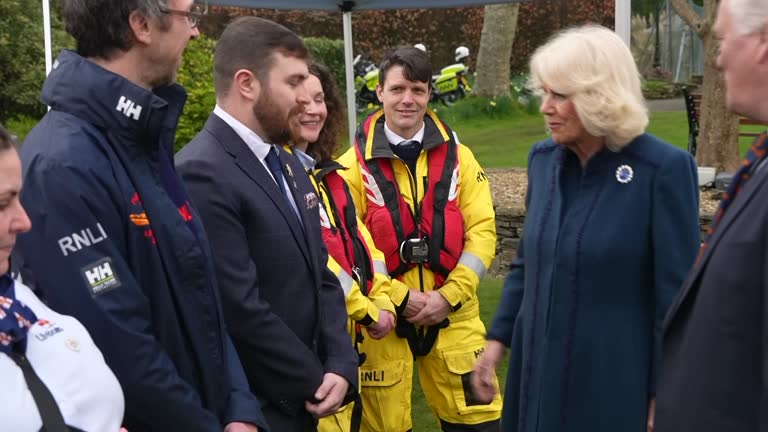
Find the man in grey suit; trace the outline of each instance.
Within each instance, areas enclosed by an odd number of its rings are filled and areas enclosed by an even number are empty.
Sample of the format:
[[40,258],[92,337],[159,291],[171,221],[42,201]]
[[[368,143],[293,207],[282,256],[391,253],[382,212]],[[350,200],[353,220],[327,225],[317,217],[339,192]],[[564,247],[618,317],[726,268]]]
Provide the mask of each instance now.
[[200,213],[212,247],[227,326],[237,349],[254,393],[266,402],[263,411],[272,430],[286,432],[315,431],[317,419],[332,414],[355,394],[358,380],[357,358],[346,330],[346,311],[343,292],[335,275],[326,269],[327,255],[321,236],[318,198],[299,162],[279,147],[290,139],[290,124],[309,102],[309,95],[303,84],[308,75],[307,50],[300,38],[282,26],[256,17],[244,17],[236,20],[226,28],[217,44],[214,61],[214,82],[218,102],[203,130],[176,156],[176,164]]
[[[666,319],[661,375],[657,389],[655,429],[660,432],[768,431],[768,271],[768,171],[765,167],[768,141],[764,132],[753,144],[722,201],[696,263]],[[727,90],[727,106],[742,115],[768,123],[768,0],[721,0],[714,29],[721,41],[717,64],[723,73]]]

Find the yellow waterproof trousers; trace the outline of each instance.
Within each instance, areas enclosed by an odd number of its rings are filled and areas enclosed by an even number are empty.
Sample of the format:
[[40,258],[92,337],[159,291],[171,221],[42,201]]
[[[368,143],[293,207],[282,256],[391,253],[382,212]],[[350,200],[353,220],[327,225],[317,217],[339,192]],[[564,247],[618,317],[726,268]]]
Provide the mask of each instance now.
[[[361,432],[404,432],[412,429],[410,396],[412,391],[413,373],[412,356],[406,341],[398,337],[393,329],[388,335],[376,341],[367,334],[367,330],[363,329],[364,340],[358,347],[359,351],[365,354],[366,360],[360,368],[360,386],[363,405],[361,427]],[[333,416],[320,419],[318,432],[350,432],[353,404],[349,404]]]
[[[478,425],[478,431],[497,430],[492,427],[487,429],[488,423],[498,421],[501,415],[502,401],[498,394],[490,404],[482,404],[473,399],[469,379],[474,366],[485,345],[485,327],[480,319],[478,301],[474,300],[448,316],[450,326],[440,330],[436,343],[428,355],[417,358],[420,383],[431,411],[446,430],[446,424],[463,425]],[[411,414],[411,400],[413,373],[413,358],[406,340],[398,337],[394,330],[379,341],[371,339],[365,332],[365,339],[359,346],[360,351],[366,354],[366,360],[360,369],[360,379],[363,413],[361,432],[404,432],[412,429]],[[319,432],[346,432],[350,431],[352,403],[334,416],[320,420]]]
[[406,340],[398,337],[393,329],[388,335],[380,340],[375,340],[366,336],[359,350],[366,355],[366,360],[360,368],[360,376],[361,394],[363,405],[361,432],[404,432],[412,429],[411,416],[411,398],[413,378],[412,356]]
[[[419,373],[419,380],[429,407],[442,425],[443,430],[447,430],[445,423],[461,425],[479,425],[478,430],[494,430],[493,427],[488,428],[488,423],[498,421],[501,415],[502,401],[498,393],[490,404],[484,404],[475,400],[470,385],[470,373],[485,346],[485,327],[479,317],[479,306],[476,298],[448,316],[450,323],[448,327],[440,330],[437,341],[428,355],[417,358]],[[461,430],[473,430],[465,428]]]
[[354,403],[350,403],[342,408],[334,415],[320,419],[318,426],[318,432],[350,432],[351,427],[352,414]]

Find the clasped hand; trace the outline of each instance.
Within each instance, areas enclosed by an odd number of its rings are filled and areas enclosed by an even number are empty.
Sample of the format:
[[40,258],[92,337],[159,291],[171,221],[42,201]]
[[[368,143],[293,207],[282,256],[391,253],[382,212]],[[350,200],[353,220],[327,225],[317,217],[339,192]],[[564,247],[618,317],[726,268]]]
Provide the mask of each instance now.
[[438,291],[432,291],[425,293],[413,289],[409,289],[409,299],[403,314],[407,321],[415,325],[430,326],[437,324],[445,320],[448,315],[452,310],[451,306],[445,298]]

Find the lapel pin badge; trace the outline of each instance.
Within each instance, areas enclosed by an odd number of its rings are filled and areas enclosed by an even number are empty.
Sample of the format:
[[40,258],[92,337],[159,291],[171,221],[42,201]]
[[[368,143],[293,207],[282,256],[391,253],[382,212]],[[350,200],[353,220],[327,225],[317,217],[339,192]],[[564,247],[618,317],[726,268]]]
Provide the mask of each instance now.
[[628,165],[620,165],[617,169],[615,174],[617,181],[623,184],[626,184],[632,181],[634,173],[632,168]]
[[318,204],[318,200],[317,196],[314,192],[310,192],[306,194],[305,193],[304,199],[305,197],[306,206],[307,210],[311,209],[317,206]]
[[285,167],[287,172],[290,177],[293,177],[293,173],[291,168],[290,165],[286,164]]

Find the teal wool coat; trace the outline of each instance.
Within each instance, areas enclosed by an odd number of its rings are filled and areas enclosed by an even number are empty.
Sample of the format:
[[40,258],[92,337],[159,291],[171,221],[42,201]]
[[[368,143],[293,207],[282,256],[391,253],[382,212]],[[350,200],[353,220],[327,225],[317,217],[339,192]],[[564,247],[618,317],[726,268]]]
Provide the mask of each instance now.
[[550,140],[536,144],[529,155],[528,172],[527,214],[517,259],[512,263],[496,316],[487,336],[511,347],[510,364],[506,385],[502,423],[505,432],[645,432],[649,400],[654,397],[654,385],[660,353],[660,338],[664,317],[694,260],[699,246],[697,169],[690,155],[648,134],[640,135],[618,153],[605,149],[594,155],[583,169],[575,153]]

